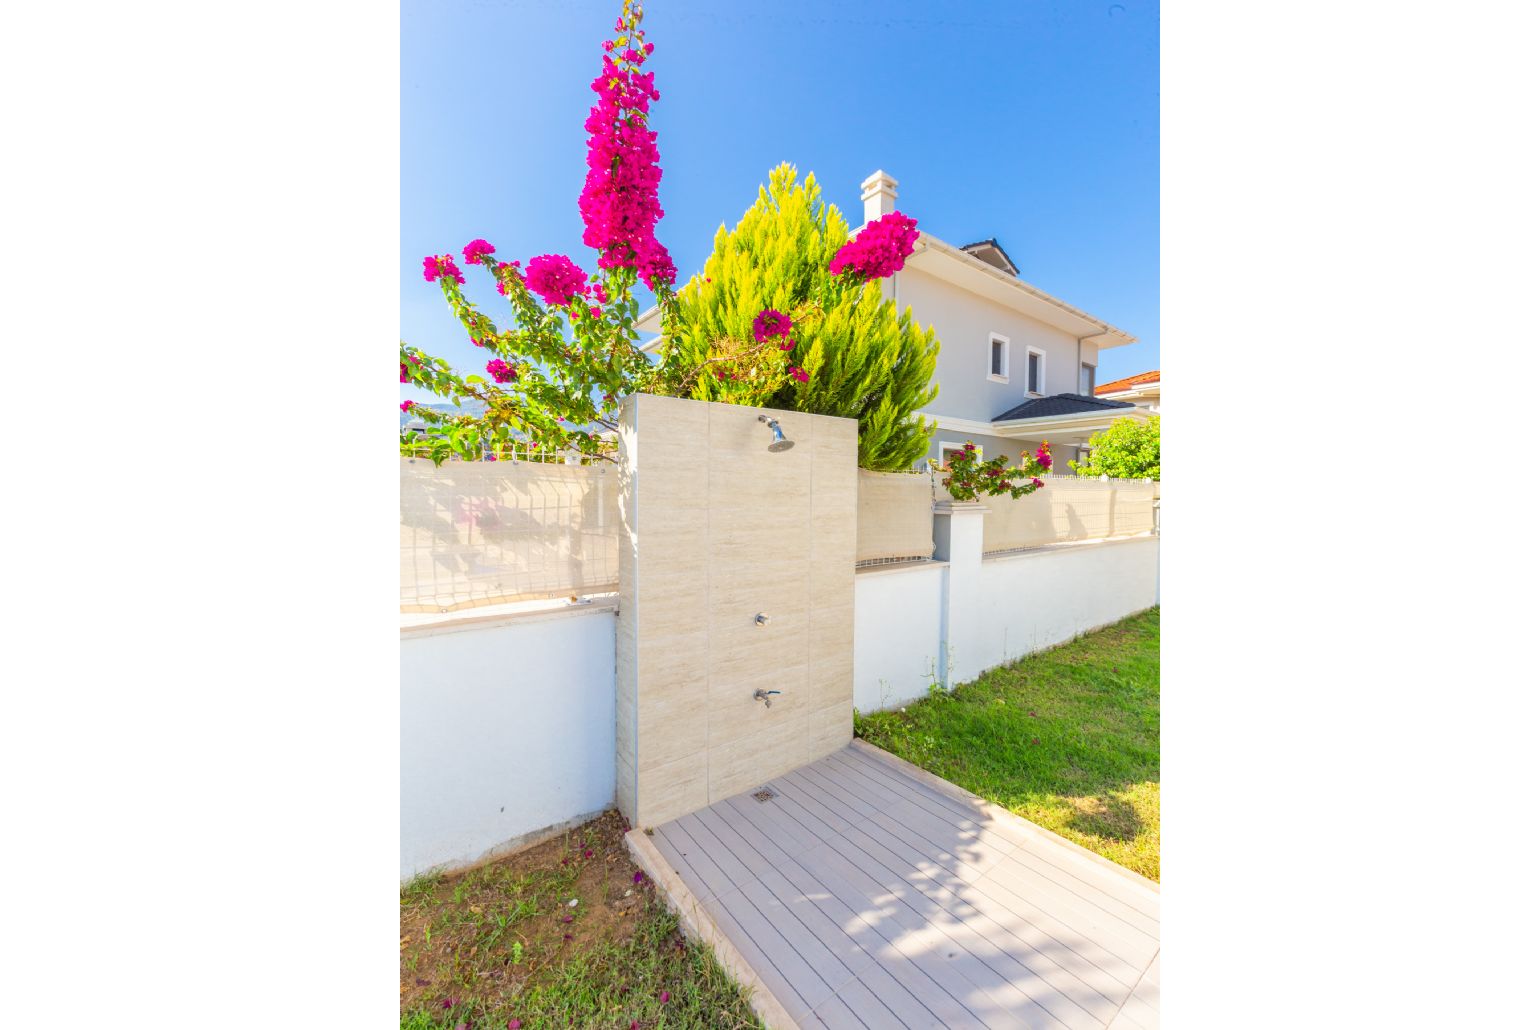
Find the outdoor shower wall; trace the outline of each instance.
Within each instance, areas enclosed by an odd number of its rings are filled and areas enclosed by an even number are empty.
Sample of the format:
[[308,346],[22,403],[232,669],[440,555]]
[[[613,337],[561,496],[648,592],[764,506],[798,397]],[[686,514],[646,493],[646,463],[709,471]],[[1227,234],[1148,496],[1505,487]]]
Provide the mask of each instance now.
[[[620,439],[620,619],[617,627],[616,796],[620,809],[638,826],[660,823],[740,792],[842,747],[851,739],[856,541],[856,422],[845,419],[636,394],[625,403]],[[776,417],[793,448],[770,453],[771,432],[758,415]],[[752,697],[758,689],[781,692],[768,707]]]

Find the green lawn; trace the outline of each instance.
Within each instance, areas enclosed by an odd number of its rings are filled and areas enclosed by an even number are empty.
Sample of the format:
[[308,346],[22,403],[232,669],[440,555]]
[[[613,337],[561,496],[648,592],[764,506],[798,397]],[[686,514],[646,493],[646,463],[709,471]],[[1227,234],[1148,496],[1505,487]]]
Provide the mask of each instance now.
[[401,888],[401,1030],[537,1030],[574,1027],[649,1030],[660,1027],[735,1030],[761,1027],[739,986],[720,968],[707,948],[683,938],[676,919],[631,861],[622,841],[623,822],[615,811],[529,850],[458,875],[421,877]]
[[1151,879],[1159,880],[1159,608],[1155,608],[1093,633],[990,672],[948,694],[940,691],[901,710],[856,717],[856,735]]

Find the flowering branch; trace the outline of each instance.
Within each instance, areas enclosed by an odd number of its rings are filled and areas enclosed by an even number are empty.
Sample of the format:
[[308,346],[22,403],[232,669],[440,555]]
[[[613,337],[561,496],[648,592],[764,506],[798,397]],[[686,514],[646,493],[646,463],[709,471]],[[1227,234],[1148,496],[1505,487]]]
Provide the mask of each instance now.
[[1013,499],[1027,495],[1045,486],[1039,475],[1052,469],[1052,458],[1045,441],[1031,457],[1023,450],[1021,466],[1007,466],[1004,455],[980,463],[976,446],[970,441],[945,464],[932,459],[928,462],[932,469],[946,473],[941,482],[954,499],[960,501],[975,501],[981,496],[997,496],[1009,493]]

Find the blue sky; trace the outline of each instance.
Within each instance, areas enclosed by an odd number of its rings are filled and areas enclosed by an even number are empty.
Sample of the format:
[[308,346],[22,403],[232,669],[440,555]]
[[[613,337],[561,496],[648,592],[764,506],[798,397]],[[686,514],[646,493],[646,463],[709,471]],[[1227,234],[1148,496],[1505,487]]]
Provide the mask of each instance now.
[[[772,167],[784,160],[818,176],[826,199],[860,221],[859,182],[879,166],[899,180],[898,206],[929,232],[955,245],[996,236],[1030,283],[1135,335],[1140,342],[1101,355],[1101,382],[1159,366],[1158,248],[1158,5],[1154,3],[937,2],[835,3],[800,0],[753,4],[654,0],[643,23],[657,49],[649,63],[662,97],[652,115],[662,159],[660,240],[672,251],[682,281],[702,266],[719,223],[735,224]],[[563,252],[591,271],[576,202],[585,171],[585,120],[604,39],[620,7],[610,0],[402,0],[401,338],[470,372],[486,362],[449,314],[438,289],[421,278],[422,255],[454,252],[475,236],[490,239],[504,260]],[[487,280],[468,274],[469,296],[500,322],[507,311]],[[432,399],[404,387],[402,397]]]

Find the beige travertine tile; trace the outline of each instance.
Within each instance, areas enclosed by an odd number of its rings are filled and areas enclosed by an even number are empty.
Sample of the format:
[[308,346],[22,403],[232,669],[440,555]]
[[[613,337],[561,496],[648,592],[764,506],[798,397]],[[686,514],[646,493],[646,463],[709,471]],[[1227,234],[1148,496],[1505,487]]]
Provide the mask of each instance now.
[[811,712],[808,718],[809,750],[808,761],[814,761],[847,746],[853,737],[853,704],[847,702]]
[[788,714],[787,718],[772,723],[754,737],[754,747],[744,747],[740,741],[712,746],[710,753],[710,801],[719,800],[758,785],[808,761],[808,722],[805,714]]
[[[759,747],[760,735],[788,721],[805,719],[809,710],[808,692],[798,683],[788,682],[787,677],[764,673],[759,680],[727,687],[717,684],[712,685],[709,713],[709,740],[712,747],[747,741],[748,746]],[[782,691],[780,695],[773,697],[770,708],[753,698],[753,692],[757,687]]]
[[809,662],[815,664],[837,659],[853,657],[854,630],[853,605],[837,605],[816,608],[810,613]]
[[639,595],[643,606],[640,610],[640,627],[645,637],[682,632],[695,628],[695,620],[689,617],[692,613],[697,618],[709,609],[709,579],[707,566],[703,561],[671,565],[661,562],[643,562]]
[[707,670],[713,683],[745,681],[761,671],[772,671],[806,665],[809,656],[807,615],[805,609],[798,611],[779,611],[769,627],[754,627],[751,621],[746,625],[736,621],[726,625],[720,616],[712,620]]
[[707,753],[702,751],[685,758],[638,773],[638,811],[633,825],[655,826],[696,810],[707,805]]
[[843,660],[837,659],[808,663],[806,692],[810,709],[814,710],[839,703],[848,709],[853,707],[854,668],[853,657],[847,657]]
[[638,757],[638,769],[645,771],[704,751],[708,745],[708,715],[710,700],[705,671],[697,665],[688,678],[649,678],[649,690],[638,703],[637,725],[638,739],[647,741],[646,751]]
[[616,805],[624,816],[635,825],[636,807],[636,781],[634,767],[620,756],[617,756],[616,781]]

